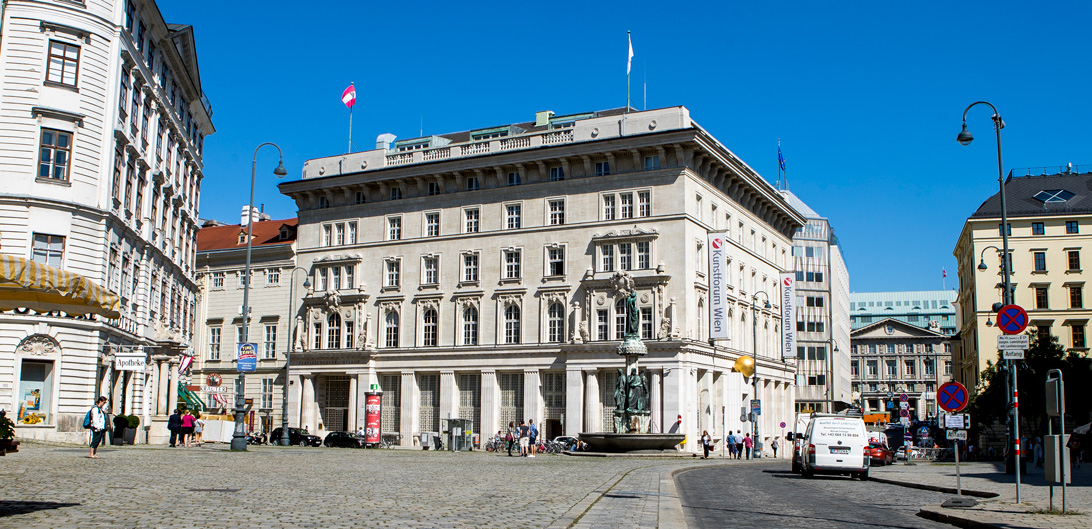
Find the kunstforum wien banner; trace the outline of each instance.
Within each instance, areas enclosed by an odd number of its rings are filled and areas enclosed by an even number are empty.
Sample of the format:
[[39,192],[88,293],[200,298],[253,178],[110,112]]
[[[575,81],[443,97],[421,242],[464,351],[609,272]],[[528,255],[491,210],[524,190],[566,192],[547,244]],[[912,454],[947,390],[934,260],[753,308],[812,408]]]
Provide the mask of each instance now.
[[780,273],[781,292],[782,330],[783,330],[782,345],[782,359],[797,358],[796,349],[795,286],[795,272]]
[[729,274],[728,266],[726,233],[722,232],[709,232],[708,237],[709,298],[710,334],[710,339],[726,339],[730,338],[729,329],[728,309],[729,305],[727,289]]

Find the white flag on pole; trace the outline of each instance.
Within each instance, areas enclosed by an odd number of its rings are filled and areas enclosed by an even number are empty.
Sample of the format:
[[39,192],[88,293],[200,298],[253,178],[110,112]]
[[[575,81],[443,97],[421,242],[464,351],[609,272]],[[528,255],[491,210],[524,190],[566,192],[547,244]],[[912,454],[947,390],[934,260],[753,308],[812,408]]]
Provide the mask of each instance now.
[[627,38],[629,43],[628,51],[627,68],[627,75],[630,75],[631,69],[632,59],[634,55],[631,36],[627,34]]

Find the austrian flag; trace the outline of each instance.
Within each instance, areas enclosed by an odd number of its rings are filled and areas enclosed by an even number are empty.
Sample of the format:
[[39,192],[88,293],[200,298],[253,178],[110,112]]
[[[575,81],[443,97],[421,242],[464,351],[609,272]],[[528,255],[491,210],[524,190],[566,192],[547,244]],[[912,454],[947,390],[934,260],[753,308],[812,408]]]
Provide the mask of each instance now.
[[344,90],[341,100],[347,107],[351,109],[355,103],[356,97],[355,86],[352,84]]

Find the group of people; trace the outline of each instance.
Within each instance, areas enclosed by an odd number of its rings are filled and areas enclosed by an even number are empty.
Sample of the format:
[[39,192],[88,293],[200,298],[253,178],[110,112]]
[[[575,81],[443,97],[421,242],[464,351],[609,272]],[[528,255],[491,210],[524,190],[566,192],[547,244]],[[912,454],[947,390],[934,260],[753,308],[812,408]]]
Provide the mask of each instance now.
[[509,422],[507,431],[504,436],[507,447],[508,456],[512,456],[513,448],[518,447],[518,454],[522,457],[534,457],[537,452],[537,441],[539,433],[537,428],[534,424],[533,419],[526,421],[520,420],[518,427],[513,422]]
[[183,410],[181,414],[176,408],[168,418],[167,428],[170,432],[169,447],[175,447],[180,443],[183,447],[200,446],[203,442],[202,435],[204,424],[204,420],[194,414],[188,409]]
[[[729,432],[725,439],[729,452],[729,457],[736,459],[751,459],[754,446],[754,442],[749,433],[741,435],[741,431],[737,430],[735,433]],[[703,459],[708,459],[710,451],[715,450],[713,439],[707,431],[703,431],[700,439],[703,449]],[[778,445],[778,441],[774,439],[771,447],[775,458]]]

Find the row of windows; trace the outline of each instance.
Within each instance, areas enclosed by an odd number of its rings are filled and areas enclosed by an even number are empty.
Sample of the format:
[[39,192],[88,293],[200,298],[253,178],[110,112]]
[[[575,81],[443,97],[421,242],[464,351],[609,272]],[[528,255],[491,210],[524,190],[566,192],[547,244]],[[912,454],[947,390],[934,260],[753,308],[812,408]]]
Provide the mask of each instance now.
[[[1046,235],[1046,227],[1044,222],[1031,222],[1031,235]],[[1079,221],[1071,220],[1069,221],[1065,221],[1065,234],[1079,234]],[[1007,230],[1004,230],[1000,222],[998,225],[998,235],[1001,236],[1003,235],[1012,236],[1012,226],[1010,222],[1007,226]],[[1007,234],[1002,232],[1007,231]]]
[[[917,377],[918,360],[907,359],[902,362],[903,366],[903,372],[901,376],[908,377]],[[895,360],[884,360],[885,369],[885,378],[892,379],[899,377],[898,368],[898,362]],[[875,360],[865,360],[866,370],[866,378],[878,378],[879,361]],[[936,375],[935,363],[933,359],[926,359],[921,362],[922,370],[922,376],[931,377]],[[860,364],[858,360],[851,360],[851,376],[856,379],[861,379]],[[951,360],[944,360],[944,375],[951,375]]]
[[[744,235],[745,229],[744,220],[738,221],[737,242],[740,247],[748,248],[753,252],[784,267],[786,259],[786,251],[782,249],[779,256],[777,243],[769,243],[766,234],[761,235],[761,244],[759,244],[759,235],[753,227],[750,232],[749,246],[745,245]],[[725,240],[730,240],[732,236],[732,216],[730,212],[725,213],[723,219],[723,226],[720,225],[719,209],[717,203],[710,203],[710,225],[713,231],[724,230]],[[696,194],[695,201],[699,219],[704,222],[703,198],[701,194]],[[703,266],[699,262],[699,269]]]
[[[1069,308],[1083,308],[1083,286],[1071,285],[1064,287],[1068,290]],[[1034,286],[1035,294],[1035,309],[1049,309],[1049,285]]]
[[[260,345],[263,359],[271,360],[277,358],[277,337],[278,333],[276,324],[266,324],[264,327],[263,340]],[[209,334],[208,360],[217,361],[221,360],[222,341],[222,332],[223,328],[220,326],[210,326]],[[246,342],[243,325],[236,325],[236,336],[235,347],[231,350],[236,350],[238,344]]]
[[[264,274],[265,278],[264,285],[271,286],[279,285],[280,273],[280,268],[268,268],[266,269],[251,271]],[[225,288],[226,271],[210,272],[211,286],[212,290],[219,290]],[[246,275],[243,271],[237,272],[237,288],[245,288],[247,280]]]
[[[1068,266],[1067,271],[1074,272],[1080,270],[1080,254],[1079,250],[1065,250]],[[1033,251],[1034,272],[1047,272],[1046,259],[1046,251]]]
[[[917,354],[933,353],[936,352],[935,344],[890,344],[882,343],[880,344],[862,344],[856,346],[857,354],[908,354],[912,353]],[[944,353],[951,353],[951,345],[948,343],[944,343]]]
[[929,309],[931,304],[931,309],[948,308],[948,300],[934,300],[921,301],[917,300],[912,301],[908,300],[869,301],[851,302],[850,305],[851,310],[865,310],[866,307],[885,307],[902,306],[911,307],[915,310]]

